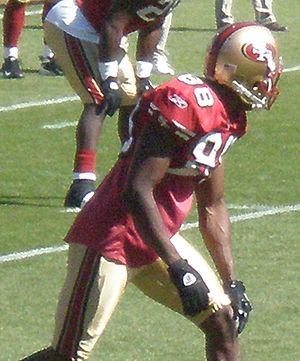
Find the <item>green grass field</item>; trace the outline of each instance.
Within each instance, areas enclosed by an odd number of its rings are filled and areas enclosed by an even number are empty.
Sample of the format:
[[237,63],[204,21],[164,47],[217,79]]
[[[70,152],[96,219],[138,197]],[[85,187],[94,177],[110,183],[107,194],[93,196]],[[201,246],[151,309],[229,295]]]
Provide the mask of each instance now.
[[[64,78],[47,78],[39,76],[39,56],[42,50],[42,35],[40,15],[28,15],[20,46],[20,52],[26,77],[22,80],[0,80],[0,125],[1,129],[0,156],[0,291],[1,299],[0,336],[1,342],[0,361],[14,361],[50,343],[56,299],[64,277],[66,251],[32,256],[34,251],[50,247],[52,251],[65,244],[61,241],[75,215],[63,212],[63,199],[70,183],[74,149],[75,122],[81,111],[80,102],[71,99],[75,95]],[[241,337],[245,361],[300,361],[299,261],[300,197],[299,175],[300,131],[300,111],[298,97],[300,93],[299,0],[277,0],[273,5],[279,21],[289,27],[290,32],[276,35],[280,45],[286,70],[280,82],[281,94],[272,111],[249,114],[249,134],[234,146],[226,157],[226,192],[233,223],[234,252],[239,276],[245,283],[254,307],[250,322]],[[203,336],[185,320],[147,299],[134,288],[129,286],[101,341],[97,345],[90,360],[117,361],[187,361],[204,360]],[[201,73],[203,56],[209,40],[215,32],[213,2],[193,0],[183,0],[175,14],[168,44],[170,59],[178,73],[185,71]],[[98,164],[98,178],[100,181],[115,160],[119,146],[116,131],[116,118],[107,119],[99,147]],[[235,20],[253,20],[251,1],[235,0],[234,7]],[[192,227],[183,233],[205,253],[197,228]],[[193,211],[188,221],[193,225],[197,218]],[[62,97],[70,97],[70,101],[59,103]],[[165,78],[155,76],[154,81],[159,82]],[[15,259],[24,251],[24,259]],[[37,11],[39,7],[33,6],[28,11]],[[45,100],[55,100],[47,104]]]

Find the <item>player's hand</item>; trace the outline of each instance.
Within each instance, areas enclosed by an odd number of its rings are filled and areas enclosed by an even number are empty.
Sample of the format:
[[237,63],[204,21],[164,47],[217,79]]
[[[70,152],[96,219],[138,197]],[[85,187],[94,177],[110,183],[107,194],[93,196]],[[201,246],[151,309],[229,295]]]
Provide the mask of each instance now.
[[171,264],[168,269],[169,274],[172,281],[178,290],[183,306],[183,310],[185,315],[194,316],[201,311],[206,309],[208,306],[209,300],[208,296],[209,290],[203,280],[199,273],[193,268],[189,265],[187,261],[183,259],[179,259],[179,260]]
[[142,78],[136,77],[137,92],[138,96],[140,96],[145,92],[154,89],[154,87],[149,78]]
[[246,290],[244,285],[242,281],[235,280],[230,283],[228,287],[228,293],[231,300],[232,306],[234,313],[235,318],[237,325],[237,331],[239,335],[242,332],[248,322],[249,314],[252,309],[251,304],[246,294]]
[[100,113],[103,109],[107,109],[105,111],[107,115],[112,116],[117,110],[120,106],[122,99],[121,91],[116,78],[110,77],[109,77],[101,83],[101,87],[104,94],[104,104],[102,108],[101,106]]

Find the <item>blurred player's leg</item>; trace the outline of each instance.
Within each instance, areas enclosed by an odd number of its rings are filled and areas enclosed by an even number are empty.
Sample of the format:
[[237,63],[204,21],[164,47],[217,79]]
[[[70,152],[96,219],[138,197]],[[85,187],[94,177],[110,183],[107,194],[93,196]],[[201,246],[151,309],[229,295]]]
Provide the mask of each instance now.
[[[48,76],[62,76],[63,72],[55,57],[55,54],[45,42],[45,39],[44,42],[43,54],[40,58],[41,62],[41,67],[39,71],[40,76],[41,75]],[[50,10],[59,0],[46,0],[44,3],[43,7],[42,18],[42,22],[44,22],[46,16]]]
[[55,55],[48,45],[44,44],[43,53],[43,54],[40,58],[41,63],[41,67],[39,71],[39,74],[45,76],[63,76],[63,72],[55,57]]
[[260,23],[272,31],[281,32],[287,31],[288,29],[286,26],[280,25],[277,21],[275,16],[273,12],[272,6],[273,0],[252,0],[255,12],[256,17],[256,21]]
[[232,0],[215,0],[215,14],[216,24],[218,29],[230,24],[232,24],[234,21],[232,13]]
[[8,79],[10,78],[15,79],[19,79],[24,77],[24,75],[19,62],[19,52],[18,48],[19,42],[23,29],[25,21],[26,2],[15,0],[8,0],[4,11],[3,18],[3,40],[4,62],[2,68],[3,77]]
[[166,45],[172,20],[172,13],[170,13],[165,19],[163,24],[161,36],[155,52],[153,56],[153,72],[155,72],[161,74],[165,74],[174,75],[175,73],[174,69],[173,68],[170,64],[168,60],[168,53],[166,49]]

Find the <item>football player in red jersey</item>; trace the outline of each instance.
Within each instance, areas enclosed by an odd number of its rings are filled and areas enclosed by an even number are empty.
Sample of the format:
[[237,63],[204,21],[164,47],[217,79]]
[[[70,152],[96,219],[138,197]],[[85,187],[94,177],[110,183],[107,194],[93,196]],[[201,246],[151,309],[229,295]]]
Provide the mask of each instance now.
[[[183,74],[144,94],[130,116],[127,132],[123,128],[122,139],[123,146],[118,160],[92,198],[81,210],[66,237],[69,247],[67,274],[57,307],[54,336],[51,346],[28,357],[22,361],[63,360],[87,360],[93,347],[103,332],[128,283],[132,282],[149,297],[186,317],[204,332],[206,340],[206,355],[208,361],[242,361],[238,337],[246,325],[251,307],[243,282],[237,279],[231,245],[230,222],[224,196],[224,166],[221,158],[234,142],[245,134],[247,126],[246,111],[253,109],[269,109],[278,95],[277,82],[281,73],[281,63],[276,43],[270,31],[263,26],[252,23],[236,23],[217,34],[208,50],[204,78],[188,74]],[[200,233],[217,269],[221,282],[196,249],[192,246],[178,233],[192,205],[193,194],[196,198]]]
[[[149,79],[153,67],[152,62],[153,54],[156,49],[164,19],[181,0],[146,0],[142,1],[116,0],[61,0],[47,15],[44,27],[46,40],[49,46],[53,49],[67,79],[80,98],[83,104],[83,110],[77,127],[76,138],[76,149],[73,172],[73,181],[65,199],[65,207],[81,207],[93,194],[95,188],[96,172],[96,153],[98,140],[106,114],[112,117],[121,104],[121,118],[125,113],[126,119],[129,108],[136,103],[136,96],[151,87]],[[135,71],[127,56],[126,35],[137,31],[139,34],[137,42]]]

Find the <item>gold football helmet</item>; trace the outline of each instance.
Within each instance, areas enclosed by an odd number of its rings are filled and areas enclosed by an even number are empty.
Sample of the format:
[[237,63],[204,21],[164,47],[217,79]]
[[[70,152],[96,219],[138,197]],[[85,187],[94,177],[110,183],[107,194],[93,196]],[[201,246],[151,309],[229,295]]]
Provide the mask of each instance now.
[[276,85],[282,72],[282,66],[281,59],[276,42],[270,30],[263,26],[256,23],[243,22],[233,24],[228,26],[217,33],[208,49],[204,72],[206,77],[229,87],[234,90],[247,105],[252,109],[257,109],[262,108],[269,109],[275,100],[279,92]]

